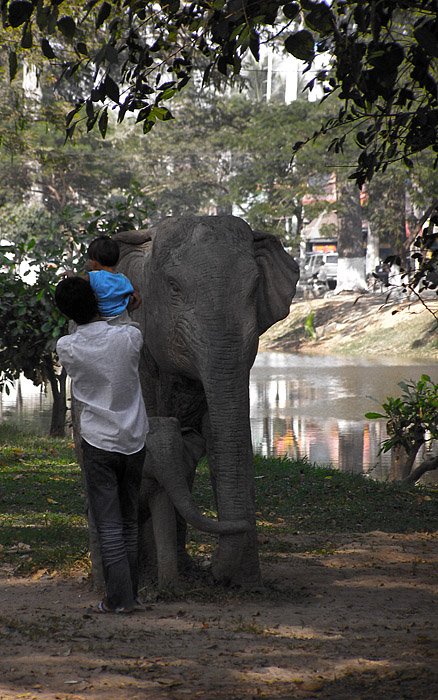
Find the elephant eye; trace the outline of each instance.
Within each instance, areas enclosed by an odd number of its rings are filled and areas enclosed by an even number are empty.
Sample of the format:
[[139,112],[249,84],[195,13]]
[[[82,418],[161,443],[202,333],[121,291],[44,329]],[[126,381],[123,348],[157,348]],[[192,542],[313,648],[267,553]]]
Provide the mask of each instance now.
[[168,285],[172,295],[178,295],[182,292],[177,282],[173,279],[169,279],[168,281]]

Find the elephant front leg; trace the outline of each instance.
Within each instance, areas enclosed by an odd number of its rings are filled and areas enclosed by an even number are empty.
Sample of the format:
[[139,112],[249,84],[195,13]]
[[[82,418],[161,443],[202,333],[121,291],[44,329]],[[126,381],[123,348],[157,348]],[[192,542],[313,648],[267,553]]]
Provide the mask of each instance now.
[[177,542],[175,509],[170,499],[163,489],[157,489],[151,496],[149,500],[149,504],[152,520],[153,532],[156,548],[157,563],[158,585],[160,589],[166,589],[171,588],[175,585],[178,576],[177,555]]

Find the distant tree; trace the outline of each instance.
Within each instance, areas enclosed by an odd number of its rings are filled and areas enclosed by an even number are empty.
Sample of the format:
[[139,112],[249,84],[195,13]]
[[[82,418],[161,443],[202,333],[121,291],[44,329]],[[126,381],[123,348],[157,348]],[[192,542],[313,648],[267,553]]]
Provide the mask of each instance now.
[[[53,404],[50,431],[50,435],[64,435],[66,412],[66,372],[58,365],[54,351],[56,340],[60,335],[66,332],[67,322],[54,305],[53,293],[54,277],[48,268],[39,267],[36,281],[31,284],[22,279],[15,269],[14,261],[4,256],[4,247],[2,245],[0,266],[0,390],[8,391],[9,384],[20,377],[21,372],[37,386],[49,382],[52,390]],[[27,251],[22,246],[22,255]]]
[[409,175],[405,168],[399,164],[395,165],[384,173],[378,173],[367,187],[368,199],[365,206],[367,219],[374,232],[378,235],[380,241],[386,245],[392,255],[397,256],[404,267],[407,263],[407,251],[405,246],[407,233],[407,200],[409,193],[413,190]]
[[[159,3],[143,0],[128,5],[120,0],[99,0],[65,3],[49,0],[46,4],[6,0],[2,4],[3,33],[11,80],[16,75],[22,57],[27,56],[40,63],[49,62],[60,78],[56,85],[74,104],[66,118],[67,136],[72,139],[82,125],[89,131],[96,128],[104,138],[108,133],[110,112],[114,111],[120,124],[130,114],[146,135],[155,124],[173,119],[173,103],[190,81],[202,79],[204,85],[214,85],[225,78],[232,81],[241,75],[243,60],[248,55],[259,61],[261,42],[283,44],[284,51],[305,62],[310,88],[317,83],[323,86],[326,95],[340,99],[339,111],[315,130],[314,135],[331,135],[330,150],[341,152],[351,136],[360,150],[350,168],[351,177],[360,187],[392,163],[400,161],[410,169],[416,154],[429,151],[436,160],[438,137],[437,51],[438,39],[437,0],[381,0],[377,3],[349,0],[326,2],[271,0],[267,2],[240,0],[182,3],[177,0]],[[313,137],[305,136],[295,142],[295,153]],[[318,57],[326,58],[326,68],[316,68]],[[431,210],[431,224],[438,222],[438,211]]]
[[[53,292],[63,270],[74,268],[80,271],[84,265],[86,249],[89,243],[96,235],[140,227],[148,213],[144,198],[128,192],[124,196],[121,192],[117,198],[111,197],[101,210],[85,213],[80,209],[67,208],[59,214],[49,216],[44,208],[40,207],[41,218],[38,238],[28,238],[27,234],[31,227],[25,222],[27,213],[31,222],[35,220],[37,207],[20,208],[17,219],[20,223],[18,230],[11,226],[10,232],[10,244],[0,246],[0,391],[9,391],[9,385],[23,374],[37,386],[49,383],[52,391],[53,401],[50,435],[64,435],[67,406],[66,401],[66,373],[59,365],[55,349],[57,339],[68,331],[68,324],[55,305]],[[23,261],[26,269],[23,273]]]
[[[289,244],[299,241],[305,217],[310,215],[306,212],[302,201],[305,195],[314,194],[316,204],[319,191],[314,185],[321,174],[330,176],[334,158],[326,154],[318,143],[313,149],[301,154],[291,164],[291,150],[296,139],[311,133],[327,112],[327,106],[321,107],[306,100],[299,100],[287,105],[278,102],[254,104],[242,98],[233,98],[226,106],[230,127],[227,134],[231,155],[231,166],[229,182],[230,198],[252,225],[278,234],[284,238],[288,228]],[[312,209],[318,209],[315,203]]]
[[[415,483],[424,473],[438,469],[438,454],[433,445],[438,438],[438,431],[436,418],[438,406],[438,386],[432,382],[428,375],[423,374],[418,382],[399,382],[398,386],[402,389],[402,397],[388,397],[382,405],[383,413],[370,412],[364,415],[370,419],[386,419],[388,436],[382,443],[380,452],[394,451],[395,459],[396,478],[401,479],[405,483]],[[421,448],[429,446],[429,453],[418,466],[414,468],[414,463]]]
[[82,88],[82,96],[68,118],[68,135],[73,136],[78,121],[86,121],[88,130],[97,126],[105,136],[110,106],[116,107],[119,121],[133,111],[146,134],[157,121],[172,119],[168,104],[202,68],[204,81],[240,73],[244,56],[249,53],[259,61],[260,42],[283,38],[285,51],[311,65],[317,54],[324,53],[330,56],[330,65],[311,78],[310,83],[322,82],[327,93],[335,93],[343,103],[339,113],[329,126],[342,125],[344,133],[335,140],[340,147],[352,123],[360,122],[364,127],[357,138],[362,150],[354,176],[360,185],[388,163],[403,158],[408,167],[410,155],[425,149],[435,149],[438,141],[436,76],[437,66],[437,0],[383,0],[377,3],[348,0],[336,0],[332,3],[305,1],[292,3],[281,0],[247,2],[225,1],[181,3],[177,0],[159,3],[143,0],[128,6],[120,0],[97,0],[64,4],[51,0],[47,4],[5,0],[2,5],[4,39],[8,46],[10,74],[15,77],[20,52],[36,53],[61,69],[63,78]]
[[360,196],[359,191],[351,181],[342,181],[338,186],[336,207],[338,222],[338,265],[336,293],[344,291],[366,291],[365,272],[365,264]]

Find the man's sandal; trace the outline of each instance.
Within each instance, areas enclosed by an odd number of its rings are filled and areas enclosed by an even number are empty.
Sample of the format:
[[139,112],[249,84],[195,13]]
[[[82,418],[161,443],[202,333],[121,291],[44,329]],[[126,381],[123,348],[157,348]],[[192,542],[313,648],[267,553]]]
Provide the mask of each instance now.
[[129,615],[133,614],[134,610],[129,608],[127,609],[123,607],[118,607],[114,609],[111,609],[105,606],[102,600],[98,605],[93,607],[89,608],[88,612],[96,614],[116,614]]

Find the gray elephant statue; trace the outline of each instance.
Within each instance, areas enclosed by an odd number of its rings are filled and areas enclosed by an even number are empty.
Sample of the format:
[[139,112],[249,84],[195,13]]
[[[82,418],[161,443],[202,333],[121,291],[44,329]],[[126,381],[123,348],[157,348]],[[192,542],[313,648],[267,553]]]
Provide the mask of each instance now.
[[[214,535],[243,533],[249,529],[249,524],[246,520],[226,521],[218,521],[202,515],[194,504],[191,494],[195,469],[199,460],[205,452],[203,439],[200,435],[188,428],[182,430],[177,419],[172,417],[149,417],[149,430],[146,443],[146,454],[140,491],[139,525],[141,560],[140,576],[148,571],[145,564],[156,561],[159,589],[171,588],[177,579],[178,573],[178,555],[177,522],[179,516],[183,523],[187,522],[197,529]],[[153,538],[147,536],[149,519]]]
[[[185,216],[165,219],[151,229],[116,233],[122,251],[117,269],[126,274],[141,292],[142,304],[132,315],[143,331],[144,347],[139,367],[147,415],[176,418],[182,431],[186,431],[185,446],[190,445],[190,435],[196,440],[194,467],[198,457],[206,453],[216,502],[219,523],[229,523],[230,530],[219,534],[218,547],[213,556],[211,568],[214,580],[254,588],[262,586],[256,534],[254,471],[249,412],[249,374],[257,353],[259,336],[273,324],[287,316],[299,276],[299,268],[275,236],[253,231],[242,219],[232,216]],[[160,471],[167,471],[164,462],[153,467],[154,478],[160,483]],[[180,530],[179,551],[184,547],[185,533]],[[186,481],[190,488],[195,473],[186,473]],[[148,550],[144,537],[141,551]],[[176,496],[168,494],[173,503]]]

